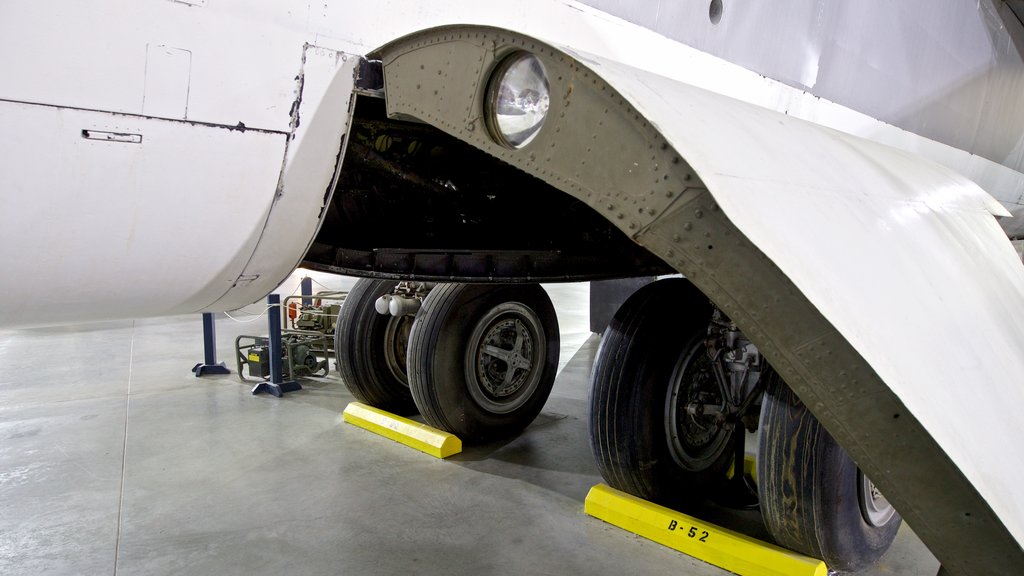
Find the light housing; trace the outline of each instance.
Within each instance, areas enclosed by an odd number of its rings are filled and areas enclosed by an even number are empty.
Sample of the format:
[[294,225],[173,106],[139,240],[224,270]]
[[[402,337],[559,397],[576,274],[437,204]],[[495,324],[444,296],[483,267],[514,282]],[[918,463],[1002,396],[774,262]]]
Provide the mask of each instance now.
[[541,61],[535,55],[525,52],[515,52],[502,60],[495,68],[489,81],[485,101],[485,116],[491,136],[500,145],[513,149],[519,149],[529,144],[539,132],[547,116],[550,105],[549,85],[545,69]]

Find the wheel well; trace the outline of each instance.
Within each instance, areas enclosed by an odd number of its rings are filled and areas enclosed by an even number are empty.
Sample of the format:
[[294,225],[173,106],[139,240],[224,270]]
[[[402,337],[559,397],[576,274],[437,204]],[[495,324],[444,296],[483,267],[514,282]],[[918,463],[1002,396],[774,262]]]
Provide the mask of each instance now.
[[532,176],[429,125],[388,118],[382,99],[358,96],[341,171],[321,227],[303,262],[306,267],[363,276],[471,281],[578,280],[653,275],[673,272],[667,264],[640,246],[585,203]]

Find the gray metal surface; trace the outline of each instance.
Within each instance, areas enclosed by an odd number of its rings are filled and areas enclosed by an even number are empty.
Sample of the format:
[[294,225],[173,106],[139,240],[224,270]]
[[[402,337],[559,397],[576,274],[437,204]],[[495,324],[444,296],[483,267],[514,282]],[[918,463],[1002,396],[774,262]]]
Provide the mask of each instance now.
[[[1024,64],[1020,46],[1012,42],[1011,33],[1020,33],[1022,23],[1005,18],[994,0],[864,0],[841,2],[826,0],[790,0],[782,3],[753,0],[723,0],[723,13],[717,26],[709,18],[709,0],[581,0],[587,4],[744,67],[926,137],[963,149],[1022,172],[1024,168]],[[1011,0],[1007,4],[1022,16],[1024,2]]]

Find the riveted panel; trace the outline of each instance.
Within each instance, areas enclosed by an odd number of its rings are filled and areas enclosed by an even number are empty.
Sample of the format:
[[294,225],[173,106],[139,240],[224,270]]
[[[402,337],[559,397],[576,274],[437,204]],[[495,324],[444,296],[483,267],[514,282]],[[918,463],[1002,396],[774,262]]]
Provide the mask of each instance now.
[[[993,509],[921,423],[884,382],[862,355],[758,247],[726,216],[690,164],[628,100],[585,65],[568,54],[543,43],[501,30],[461,27],[420,34],[382,48],[389,114],[423,120],[537,177],[587,203],[640,244],[687,276],[746,332],[818,418],[893,503],[951,574],[1010,574],[1024,561],[1021,547]],[[532,143],[514,151],[497,144],[485,130],[483,100],[489,73],[507,54],[526,50],[539,58],[546,69],[552,97],[547,120]],[[465,53],[455,58],[451,49]]]
[[[569,56],[542,43],[510,34],[451,28],[436,36],[418,37],[382,50],[389,115],[412,117],[431,124],[478,147],[512,165],[518,166],[592,206],[627,234],[633,237],[667,210],[678,195],[697,177],[693,171],[660,134],[603,80]],[[534,140],[522,150],[510,150],[491,139],[484,120],[484,102],[489,74],[503,59],[521,50],[539,57],[547,72],[551,96],[549,117]]]

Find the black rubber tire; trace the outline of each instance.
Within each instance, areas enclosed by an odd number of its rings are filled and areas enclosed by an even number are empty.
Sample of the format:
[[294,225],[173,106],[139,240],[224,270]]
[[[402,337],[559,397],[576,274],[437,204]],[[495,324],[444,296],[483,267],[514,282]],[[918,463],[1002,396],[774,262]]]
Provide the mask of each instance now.
[[389,280],[369,279],[359,279],[349,292],[340,311],[335,332],[335,348],[339,373],[349,391],[361,402],[400,415],[416,414],[416,407],[406,379],[388,360],[388,346],[396,347],[396,342],[388,342],[389,324],[400,333],[397,349],[390,355],[400,364],[406,360],[402,349],[407,342],[407,337],[401,329],[411,326],[412,319],[408,317],[398,318],[377,313],[373,305],[379,297],[392,292],[397,282]]
[[757,472],[758,486],[762,515],[766,526],[778,544],[824,561],[831,570],[844,573],[859,571],[875,563],[890,547],[902,522],[898,512],[881,526],[873,526],[866,521],[861,510],[859,470],[857,466],[785,383],[777,376],[767,383],[762,405]]
[[[455,434],[465,441],[485,441],[509,436],[519,432],[535,419],[549,396],[556,375],[559,351],[559,332],[555,312],[547,293],[537,284],[495,285],[470,284],[439,284],[428,294],[413,326],[408,353],[409,381],[413,397],[425,421],[432,426]],[[488,393],[476,373],[480,360],[472,360],[485,342],[474,348],[470,343],[478,329],[489,334],[487,327],[522,316],[518,311],[531,315],[534,321],[515,325],[531,325],[530,339],[533,364],[530,370],[517,372],[526,382],[505,397]],[[507,367],[492,360],[487,366]],[[494,401],[493,407],[486,406],[485,401]]]
[[668,393],[675,368],[692,352],[695,339],[702,343],[710,321],[712,309],[709,300],[686,279],[674,278],[655,282],[638,290],[619,308],[604,334],[596,356],[590,382],[590,442],[601,475],[610,486],[648,500],[669,506],[684,508],[711,495],[708,490],[726,481],[726,472],[734,456],[735,443],[743,438],[740,425],[731,431],[720,429],[714,438],[721,438],[725,445],[719,455],[712,454],[702,465],[685,469],[673,458],[666,424]]

